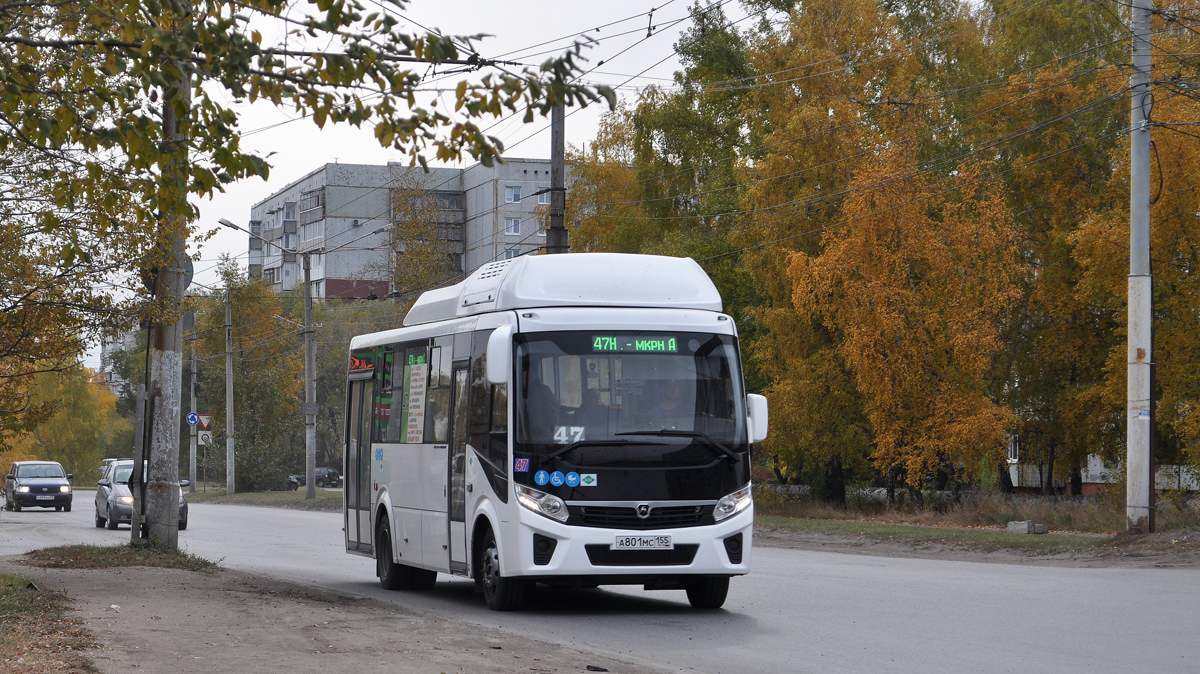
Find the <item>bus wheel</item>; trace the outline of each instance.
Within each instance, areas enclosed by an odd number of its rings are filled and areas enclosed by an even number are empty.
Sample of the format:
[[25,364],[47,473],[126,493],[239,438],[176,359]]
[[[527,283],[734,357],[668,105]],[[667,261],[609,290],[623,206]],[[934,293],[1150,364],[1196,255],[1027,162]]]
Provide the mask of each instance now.
[[389,590],[408,590],[411,585],[411,568],[398,564],[392,559],[391,552],[392,547],[391,542],[390,526],[385,518],[381,521],[375,540],[376,545],[377,575],[383,588]]
[[729,577],[723,577],[697,578],[686,585],[686,594],[691,605],[698,609],[716,609],[721,607],[726,599],[729,586]]
[[525,602],[531,584],[521,579],[501,576],[498,555],[498,549],[494,533],[489,529],[485,535],[481,557],[479,572],[482,576],[485,600],[489,609],[499,611],[519,610]]

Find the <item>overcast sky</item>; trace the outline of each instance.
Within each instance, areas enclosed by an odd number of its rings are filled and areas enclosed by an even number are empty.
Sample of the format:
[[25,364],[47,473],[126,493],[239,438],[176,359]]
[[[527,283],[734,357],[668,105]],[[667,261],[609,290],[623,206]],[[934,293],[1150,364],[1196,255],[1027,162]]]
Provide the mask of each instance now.
[[[585,53],[586,82],[621,86],[617,93],[624,98],[635,97],[637,90],[652,83],[667,84],[679,64],[672,47],[691,22],[687,19],[691,0],[609,0],[602,2],[459,0],[412,0],[405,15],[421,25],[453,35],[491,34],[478,43],[480,55],[535,65],[563,51],[584,34],[600,41]],[[262,102],[241,107],[242,148],[268,158],[271,168],[269,180],[249,179],[227,186],[224,193],[199,202],[199,233],[216,232],[202,244],[192,243],[190,252],[199,252],[194,283],[214,285],[216,262],[222,253],[231,253],[244,269],[247,249],[247,235],[218,226],[217,221],[223,217],[243,226],[248,224],[251,206],[327,162],[381,164],[391,161],[408,161],[408,156],[379,146],[370,127],[358,128],[328,124],[321,130],[310,120]],[[519,115],[501,120],[487,132],[501,139],[511,157],[549,158],[549,121],[539,117],[531,124],[522,124]],[[567,142],[578,146],[592,139],[606,104],[575,111],[569,108],[566,122]],[[729,19],[744,28],[746,11],[734,0],[726,0],[723,8]],[[85,365],[99,367],[98,347],[87,354]],[[466,75],[454,75],[430,86],[451,86]],[[427,105],[437,94],[432,91],[418,101]],[[401,28],[420,30],[416,25],[401,23]],[[484,119],[481,126],[492,127],[494,120]],[[438,77],[430,72],[427,82]]]

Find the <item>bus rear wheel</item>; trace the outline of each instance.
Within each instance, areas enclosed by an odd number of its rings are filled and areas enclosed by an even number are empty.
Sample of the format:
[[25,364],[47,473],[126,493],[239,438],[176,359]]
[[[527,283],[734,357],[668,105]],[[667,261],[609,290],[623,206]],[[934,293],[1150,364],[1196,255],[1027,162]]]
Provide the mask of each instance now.
[[412,582],[411,571],[409,567],[397,563],[392,559],[391,552],[392,548],[390,526],[385,518],[380,524],[375,540],[376,544],[377,574],[384,589],[396,591],[410,589]]
[[686,594],[691,605],[698,609],[717,609],[722,606],[727,597],[729,586],[729,577],[710,577],[696,579],[688,583],[686,587]]
[[520,610],[524,605],[532,585],[523,579],[501,576],[497,545],[494,533],[489,529],[484,537],[478,574],[482,576],[483,591],[487,607],[492,610],[501,611]]

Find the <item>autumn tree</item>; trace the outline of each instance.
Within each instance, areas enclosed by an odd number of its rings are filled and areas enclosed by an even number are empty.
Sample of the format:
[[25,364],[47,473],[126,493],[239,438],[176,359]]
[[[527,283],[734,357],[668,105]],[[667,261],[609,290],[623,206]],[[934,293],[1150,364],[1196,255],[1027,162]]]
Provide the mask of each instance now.
[[1012,415],[991,395],[996,357],[1002,351],[1002,325],[1018,293],[1015,236],[1003,186],[981,181],[987,166],[965,166],[953,180],[918,171],[912,158],[899,149],[885,153],[878,166],[860,172],[845,206],[846,224],[826,230],[820,256],[795,253],[789,272],[795,284],[795,310],[819,316],[825,326],[839,335],[838,349],[854,376],[875,435],[874,461],[880,469],[902,473],[910,487],[921,488],[927,478],[942,469],[969,474],[985,461],[999,459]]
[[[303,417],[300,413],[304,380],[301,340],[302,327],[288,320],[295,298],[273,292],[264,279],[243,277],[230,259],[224,257],[219,273],[232,298],[234,398],[235,489],[241,492],[279,488],[290,472],[304,463]],[[223,439],[229,426],[225,412],[225,289],[220,289],[196,300],[196,352],[202,363],[200,381],[207,409],[213,414],[213,438]],[[207,475],[224,473],[226,463],[225,443],[218,441],[206,451],[205,469]]]
[[42,422],[10,438],[7,449],[0,453],[0,466],[16,460],[52,460],[62,464],[67,473],[75,474],[75,484],[88,485],[98,479],[97,468],[109,447],[132,437],[132,424],[115,413],[116,397],[105,383],[97,379],[93,371],[76,366],[61,371],[40,373],[34,376],[29,394],[34,404],[46,406],[52,410]]

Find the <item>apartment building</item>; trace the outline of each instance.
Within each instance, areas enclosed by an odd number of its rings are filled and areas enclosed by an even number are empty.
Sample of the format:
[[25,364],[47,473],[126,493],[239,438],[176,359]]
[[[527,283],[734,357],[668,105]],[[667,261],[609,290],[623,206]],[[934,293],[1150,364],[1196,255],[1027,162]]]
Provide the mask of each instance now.
[[395,216],[391,198],[396,189],[419,189],[433,195],[440,238],[450,243],[453,269],[467,273],[491,261],[534,252],[545,245],[545,235],[536,216],[536,208],[549,205],[550,161],[514,158],[488,168],[478,163],[465,169],[431,168],[429,172],[395,163],[381,165],[326,164],[251,207],[249,226],[249,274],[268,278],[277,291],[295,290],[303,275],[299,253],[310,252],[313,297],[350,299],[385,296],[390,291],[386,272],[390,255],[388,230]]

